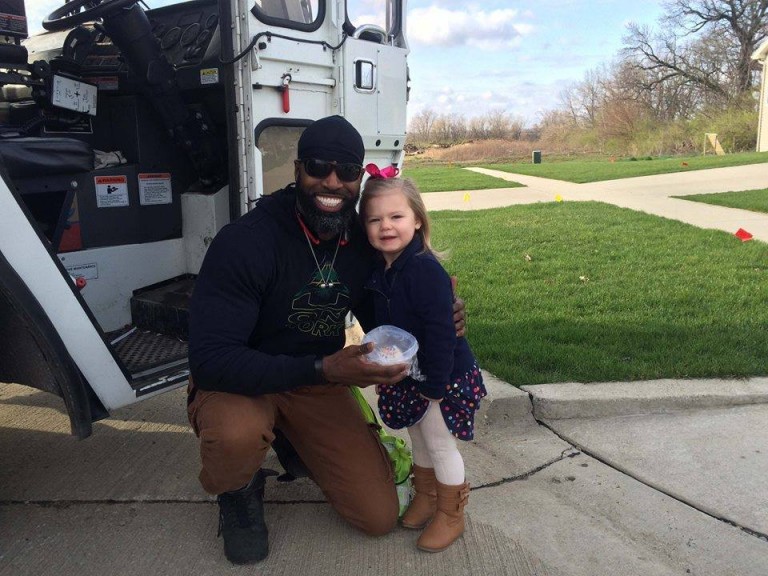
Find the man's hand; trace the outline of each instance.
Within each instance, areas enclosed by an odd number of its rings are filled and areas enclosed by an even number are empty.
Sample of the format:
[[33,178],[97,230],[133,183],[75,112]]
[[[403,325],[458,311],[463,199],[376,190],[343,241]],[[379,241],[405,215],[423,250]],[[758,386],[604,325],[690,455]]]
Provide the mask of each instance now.
[[457,337],[463,337],[466,333],[466,317],[464,301],[455,294],[457,282],[457,277],[451,275],[451,282],[454,293],[454,300],[453,307],[454,317],[453,315]]
[[353,385],[360,387],[365,387],[373,385],[389,385],[402,381],[409,373],[409,364],[400,364],[384,366],[366,360],[365,355],[373,350],[373,342],[364,344],[348,346],[336,353],[323,358],[323,372],[327,381],[334,384]]

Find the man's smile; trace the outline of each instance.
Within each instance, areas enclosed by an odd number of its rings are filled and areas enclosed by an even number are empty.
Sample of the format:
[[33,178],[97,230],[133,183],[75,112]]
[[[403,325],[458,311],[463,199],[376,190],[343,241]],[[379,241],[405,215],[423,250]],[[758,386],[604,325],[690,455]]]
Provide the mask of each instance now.
[[335,212],[341,210],[345,203],[345,198],[341,196],[320,194],[316,194],[314,197],[315,203],[320,210],[327,212]]

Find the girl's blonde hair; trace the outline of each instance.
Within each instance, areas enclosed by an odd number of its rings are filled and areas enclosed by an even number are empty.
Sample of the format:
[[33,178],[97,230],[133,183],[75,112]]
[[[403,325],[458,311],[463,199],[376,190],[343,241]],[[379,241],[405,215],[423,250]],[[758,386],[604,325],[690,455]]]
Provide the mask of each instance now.
[[427,252],[432,254],[439,259],[444,258],[444,253],[436,251],[431,245],[430,238],[430,222],[425,204],[418,189],[411,179],[405,178],[369,178],[366,182],[360,199],[359,214],[361,222],[365,227],[366,209],[370,198],[391,191],[399,191],[405,196],[416,218],[421,222],[421,227],[415,232],[421,237],[423,245],[422,253]]

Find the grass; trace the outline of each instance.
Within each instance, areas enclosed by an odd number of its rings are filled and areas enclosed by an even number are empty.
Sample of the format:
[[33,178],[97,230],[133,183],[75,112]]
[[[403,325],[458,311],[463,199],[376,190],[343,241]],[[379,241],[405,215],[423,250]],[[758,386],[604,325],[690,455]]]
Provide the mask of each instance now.
[[421,192],[453,191],[521,187],[521,184],[465,170],[456,165],[448,164],[444,165],[405,165],[402,176],[413,180]]
[[763,152],[717,155],[631,160],[625,159],[613,161],[603,158],[576,159],[562,158],[540,164],[522,163],[492,163],[436,164],[410,159],[406,161],[402,175],[412,179],[423,193],[520,187],[519,183],[464,170],[465,166],[476,166],[506,172],[536,176],[577,183],[581,183],[685,171],[768,162],[768,153]]
[[713,194],[704,194],[680,196],[675,196],[677,198],[716,205],[758,212],[768,213],[768,189],[757,190],[719,193]]
[[473,212],[433,212],[435,246],[439,249],[450,248],[452,254],[445,267],[459,278],[459,292],[467,303],[469,339],[482,367],[514,385],[575,381],[584,382],[706,377],[743,377],[768,374],[768,339],[764,338],[768,319],[768,251],[762,242],[743,243],[723,232],[695,228],[685,224],[595,202],[565,203],[527,205]]
[[607,159],[572,160],[548,162],[545,156],[541,164],[517,163],[477,164],[485,168],[577,183],[583,183],[676,172],[768,162],[768,152],[752,152],[717,156],[713,155],[703,156],[652,158],[651,157],[635,160],[622,159],[614,161]]

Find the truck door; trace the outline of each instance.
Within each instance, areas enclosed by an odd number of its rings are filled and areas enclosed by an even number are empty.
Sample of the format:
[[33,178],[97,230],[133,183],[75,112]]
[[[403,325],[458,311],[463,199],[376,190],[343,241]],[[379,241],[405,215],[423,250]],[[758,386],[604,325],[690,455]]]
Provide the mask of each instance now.
[[236,148],[235,166],[230,169],[230,182],[238,181],[238,189],[230,196],[237,208],[232,216],[244,213],[258,197],[283,187],[293,180],[293,162],[296,142],[304,127],[315,119],[335,112],[341,114],[340,103],[333,93],[338,83],[337,54],[333,48],[340,43],[342,34],[338,11],[339,3],[325,0],[258,0],[237,3],[230,15],[233,33],[234,84],[236,88],[232,97],[237,108],[236,129],[230,140],[230,149]]
[[[402,1],[378,0],[377,2],[356,4],[350,8],[347,17],[347,28],[353,31],[344,44],[343,85],[346,117],[363,135],[367,153],[366,161],[375,163],[380,167],[392,164],[402,165],[401,155],[406,133],[406,106],[408,95],[408,77],[407,58],[409,51],[404,29],[405,21],[404,7]],[[366,14],[359,10],[364,5]]]
[[239,213],[245,212],[259,196],[270,193],[293,181],[296,143],[303,129],[314,120],[337,113],[346,117],[361,131],[366,147],[366,160],[382,164],[400,163],[405,134],[407,87],[407,48],[404,37],[403,0],[380,0],[381,13],[387,13],[387,29],[372,25],[353,26],[347,15],[347,3],[343,0],[258,0],[240,7],[240,13],[245,15],[245,24],[232,21],[235,66],[233,84],[239,87],[234,97],[238,110],[244,111],[237,117],[237,132],[229,147],[238,149],[239,193],[232,199],[239,205]]

